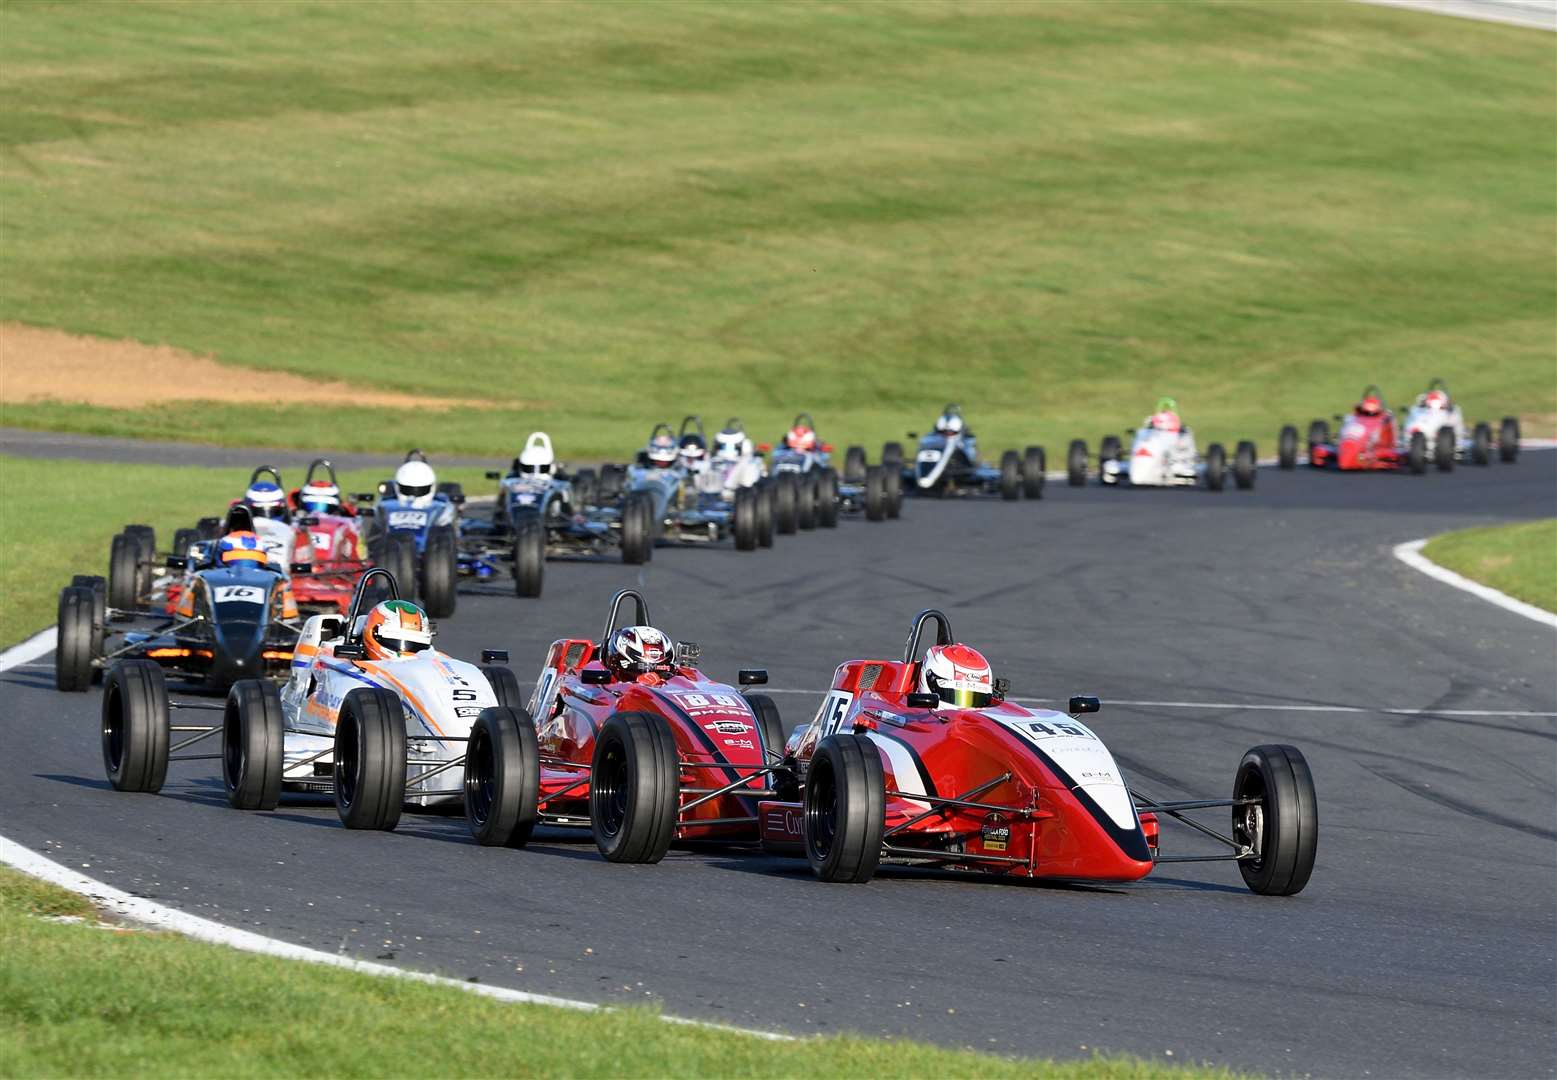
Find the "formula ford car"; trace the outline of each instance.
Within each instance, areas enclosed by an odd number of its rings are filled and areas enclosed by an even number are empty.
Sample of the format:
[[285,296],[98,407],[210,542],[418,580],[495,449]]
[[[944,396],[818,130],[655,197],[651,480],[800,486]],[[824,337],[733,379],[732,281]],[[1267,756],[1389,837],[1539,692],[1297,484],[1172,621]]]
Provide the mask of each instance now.
[[[536,823],[591,828],[599,851],[612,862],[659,862],[675,839],[757,840],[757,800],[777,794],[767,777],[788,772],[777,767],[783,738],[777,709],[766,695],[748,694],[709,679],[696,669],[697,647],[686,642],[675,644],[653,627],[647,605],[640,593],[626,589],[614,595],[601,639],[565,638],[552,643],[528,709],[504,708],[482,712],[471,734],[465,769],[466,815],[474,838],[485,845],[523,845]],[[743,687],[767,682],[766,671],[744,669],[738,678]],[[619,619],[630,602],[634,624],[620,628]]]
[[[507,667],[470,665],[428,647],[404,657],[370,658],[364,636],[366,594],[371,580],[387,589],[397,613],[412,621],[425,618],[415,606],[398,601],[389,572],[375,567],[359,584],[348,618],[325,614],[310,618],[299,639],[290,681],[279,691],[273,682],[249,679],[234,683],[224,704],[169,702],[161,668],[142,660],[122,661],[109,669],[103,703],[103,751],[107,775],[117,791],[159,791],[174,752],[208,737],[220,737],[223,779],[231,806],[249,810],[274,809],[283,790],[333,793],[339,816],[347,829],[394,829],[406,804],[425,807],[458,802],[464,797],[460,777],[468,735],[479,714],[501,703],[518,704],[517,684]],[[222,710],[222,723],[212,726],[170,725],[170,708]],[[501,663],[507,654],[489,649],[483,658]],[[170,733],[196,733],[170,746]]]
[[[1311,423],[1308,434],[1310,467],[1345,471],[1393,471],[1405,469],[1414,474],[1426,473],[1430,452],[1427,432],[1419,430],[1404,438],[1393,411],[1388,408],[1378,387],[1369,385],[1350,414],[1332,418],[1340,423],[1339,434],[1332,440],[1329,422],[1318,418]],[[1446,427],[1435,434],[1431,454],[1441,469],[1452,468],[1455,451],[1453,432]],[[1279,458],[1295,457],[1295,430],[1289,427],[1282,432]]]
[[[993,680],[981,655],[955,642],[945,614],[929,609],[915,617],[902,660],[857,660],[838,666],[830,691],[812,721],[791,733],[783,763],[795,772],[802,794],[759,801],[763,846],[776,853],[806,856],[818,877],[831,882],[867,882],[883,863],[1067,880],[1125,882],[1145,877],[1160,862],[1235,860],[1248,887],[1256,893],[1288,896],[1304,888],[1314,865],[1318,828],[1315,792],[1304,756],[1292,746],[1257,746],[1246,753],[1235,774],[1232,798],[1163,803],[1128,785],[1103,742],[1076,717],[1099,710],[1097,698],[1071,697],[1069,714],[1025,709],[1005,700],[1006,680]],[[921,680],[920,638],[933,622],[936,648],[958,678],[972,673],[954,667],[965,662],[982,673],[978,693]],[[1159,852],[1160,817],[1179,819],[1231,849],[1224,855],[1169,855]],[[1188,817],[1190,810],[1230,809],[1230,836]]]
[[[1110,434],[1102,439],[1098,457],[1098,475],[1101,485],[1113,487],[1191,487],[1203,484],[1209,491],[1223,491],[1228,470],[1225,448],[1219,443],[1210,443],[1203,459],[1199,456],[1192,431],[1181,423],[1172,398],[1160,399],[1156,411],[1145,419],[1135,433],[1127,456],[1119,437]],[[1235,450],[1232,471],[1237,488],[1244,491],[1254,486],[1258,455],[1254,442],[1240,441]],[[1087,477],[1088,453],[1085,441],[1077,438],[1070,445],[1067,456],[1067,478],[1070,486],[1084,486]]]
[[915,459],[911,466],[902,466],[902,447],[896,443],[885,444],[883,451],[883,464],[901,466],[903,485],[908,492],[932,496],[979,493],[997,494],[1005,500],[1042,497],[1045,478],[1046,462],[1043,447],[1029,446],[1022,455],[1011,449],[1002,454],[999,467],[989,466],[979,458],[975,435],[966,425],[958,405],[948,403],[936,421],[935,430],[919,439]]
[[[460,556],[460,508],[465,496],[457,483],[438,483],[421,449],[410,450],[396,477],[380,484],[378,501],[368,525],[367,541],[372,562],[389,569],[408,595],[415,591],[434,617],[442,618],[454,614],[457,601],[456,587],[459,576],[484,576],[478,566]],[[407,466],[413,464],[422,467],[415,484],[404,481]]]
[[[776,445],[761,444],[757,450],[770,453],[772,472],[778,492],[778,526],[781,533],[814,526],[834,527],[841,513],[864,513],[868,521],[899,517],[902,500],[902,471],[867,465],[863,448],[856,446],[848,449],[842,475],[832,464],[833,445],[820,441],[814,423],[809,413],[800,413]],[[793,494],[785,494],[792,483]]]

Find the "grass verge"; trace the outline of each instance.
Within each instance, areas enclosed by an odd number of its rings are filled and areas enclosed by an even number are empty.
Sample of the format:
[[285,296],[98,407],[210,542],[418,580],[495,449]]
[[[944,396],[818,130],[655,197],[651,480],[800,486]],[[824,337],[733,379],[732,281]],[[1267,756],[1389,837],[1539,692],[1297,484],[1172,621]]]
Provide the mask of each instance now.
[[[0,456],[0,502],[6,509],[0,516],[0,648],[54,623],[58,592],[77,573],[106,574],[110,537],[129,523],[144,523],[155,527],[160,548],[170,544],[175,529],[193,525],[199,517],[223,514],[230,500],[243,494],[250,470],[71,461]],[[496,487],[474,468],[439,469],[440,479],[460,481],[473,496]],[[383,471],[343,471],[339,477],[345,491],[372,491],[386,475]],[[283,476],[290,486],[301,482],[300,476]]]
[[665,1023],[651,1010],[630,1009],[591,1014],[550,1007],[499,1003],[453,990],[263,957],[166,934],[103,931],[95,926],[49,922],[39,916],[89,913],[78,896],[0,867],[0,1076],[155,1075],[161,1077],[395,1076],[407,1074],[409,1062],[428,1061],[434,1074],[456,1076],[718,1076],[1023,1077],[1032,1080],[1137,1080],[1231,1076],[1223,1070],[1168,1067],[1123,1057],[1064,1062],[1003,1058],[912,1043],[843,1036],[774,1042],[717,1030]]
[[1430,540],[1422,552],[1425,557],[1459,574],[1551,612],[1557,613],[1557,518],[1533,522],[1468,529],[1441,535]]
[[1344,3],[501,4],[334,3],[15,3],[0,5],[0,318],[186,348],[236,365],[347,377],[410,394],[489,397],[497,409],[385,415],[341,400],[114,410],[59,404],[11,404],[4,420],[26,426],[250,444],[316,445],[325,414],[334,447],[509,454],[531,426],[549,427],[565,457],[620,457],[660,418],[741,416],[764,439],[804,408],[833,442],[878,444],[928,424],[943,401],[959,400],[990,449],[1042,441],[1056,459],[1068,438],[1117,431],[1171,393],[1204,440],[1252,437],[1268,450],[1278,427],[1343,410],[1370,381],[1399,401],[1442,374],[1477,419],[1524,414],[1530,434],[1548,434],[1557,415],[1553,174],[1557,169],[1557,57],[1543,33]]

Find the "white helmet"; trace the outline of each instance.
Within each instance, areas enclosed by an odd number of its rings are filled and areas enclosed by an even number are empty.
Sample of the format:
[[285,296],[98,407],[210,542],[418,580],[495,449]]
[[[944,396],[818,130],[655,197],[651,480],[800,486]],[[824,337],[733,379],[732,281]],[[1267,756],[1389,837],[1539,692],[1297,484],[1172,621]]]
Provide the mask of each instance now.
[[394,477],[394,483],[400,500],[418,508],[425,508],[432,503],[436,485],[436,476],[434,470],[424,461],[411,460],[404,463],[397,470]]
[[742,428],[735,423],[716,433],[714,458],[723,461],[737,461],[741,459],[749,442]]
[[920,670],[919,691],[937,694],[943,704],[938,707],[984,708],[993,700],[993,679],[990,664],[977,650],[963,644],[936,645],[927,650]]
[[286,519],[288,515],[286,496],[279,485],[268,481],[255,481],[246,491],[243,501],[249,508],[254,518]]
[[963,419],[957,412],[947,411],[936,421],[936,431],[946,435],[954,435],[960,433],[963,429]]
[[632,678],[655,671],[674,667],[676,660],[676,647],[665,634],[651,626],[630,626],[615,631],[605,643],[604,665],[620,678]]
[[534,432],[529,437],[518,459],[518,474],[522,476],[550,476],[553,472],[555,461],[552,445],[548,435],[543,432]]

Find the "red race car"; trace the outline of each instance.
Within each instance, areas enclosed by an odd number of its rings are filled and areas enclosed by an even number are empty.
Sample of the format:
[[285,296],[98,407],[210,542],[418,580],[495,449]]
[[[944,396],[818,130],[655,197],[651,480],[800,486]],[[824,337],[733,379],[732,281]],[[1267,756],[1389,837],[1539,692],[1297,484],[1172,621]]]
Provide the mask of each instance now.
[[[675,839],[757,841],[757,799],[796,796],[798,788],[771,785],[768,777],[792,775],[779,765],[783,738],[778,710],[766,695],[746,694],[697,671],[698,647],[688,642],[675,643],[653,626],[644,597],[632,589],[615,594],[601,638],[558,639],[552,645],[527,709],[517,707],[517,688],[496,687],[501,706],[483,710],[469,734],[464,779],[467,820],[477,841],[486,845],[522,846],[537,824],[592,828],[599,851],[613,862],[659,862]],[[738,675],[743,687],[767,682],[766,671],[749,668]],[[617,626],[625,604],[633,604],[633,624]]]
[[[1319,418],[1311,423],[1308,436],[1310,466],[1348,471],[1374,471],[1408,469],[1417,475],[1426,472],[1429,456],[1426,438],[1421,432],[1414,433],[1403,447],[1400,442],[1400,433],[1395,414],[1385,406],[1383,395],[1377,386],[1369,386],[1349,415],[1335,418],[1341,424],[1338,436],[1332,441],[1329,422]],[[1297,430],[1288,425],[1281,433],[1279,441],[1281,463],[1285,468],[1295,461]]]
[[[797,796],[762,800],[758,805],[763,846],[774,853],[805,854],[818,877],[831,882],[867,882],[883,862],[1039,878],[1117,882],[1143,878],[1162,862],[1234,860],[1250,890],[1267,895],[1293,895],[1307,884],[1315,858],[1318,824],[1314,786],[1304,756],[1293,746],[1258,746],[1242,757],[1230,798],[1162,803],[1127,785],[1104,743],[1076,717],[1099,710],[1097,698],[1072,697],[1068,714],[1021,708],[1006,700],[1007,680],[995,680],[980,653],[955,641],[946,615],[928,609],[915,618],[902,660],[857,660],[840,665],[817,717],[791,735],[783,760],[802,789]],[[1179,819],[1231,849],[1221,855],[1160,855],[1159,816]],[[1231,810],[1231,836],[1189,818],[1188,812],[1211,808]],[[922,634],[932,623],[935,643],[918,659]]]
[[[293,588],[299,606],[305,610],[347,613],[354,588],[364,572],[371,566],[356,507],[344,501],[332,463],[323,458],[310,463],[303,487],[290,491],[288,499],[293,512],[292,521],[297,531],[297,542],[293,557],[296,563],[310,567],[305,574],[294,579]],[[322,468],[328,478],[316,478],[316,472]],[[358,500],[372,499],[370,495],[357,495]],[[401,585],[409,590],[412,584]]]

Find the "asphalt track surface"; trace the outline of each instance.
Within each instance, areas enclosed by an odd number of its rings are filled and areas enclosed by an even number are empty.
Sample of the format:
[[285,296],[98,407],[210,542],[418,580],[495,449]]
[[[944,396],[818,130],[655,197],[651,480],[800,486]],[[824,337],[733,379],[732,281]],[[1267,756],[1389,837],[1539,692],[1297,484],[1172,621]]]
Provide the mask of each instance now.
[[[889,869],[868,886],[823,886],[804,864],[733,848],[674,850],[659,866],[621,867],[600,860],[587,836],[549,832],[524,851],[479,849],[456,818],[409,814],[394,834],[347,833],[328,804],[293,801],[266,815],[229,810],[213,762],[174,766],[161,796],[116,795],[104,781],[95,727],[99,696],[55,693],[49,660],[0,675],[0,833],[120,888],[277,938],[466,979],[606,1003],[660,1003],[673,1014],[796,1033],[855,1031],[998,1051],[1072,1057],[1103,1049],[1291,1074],[1533,1076],[1557,1073],[1557,634],[1414,572],[1390,557],[1392,544],[1458,527],[1557,514],[1557,452],[1526,452],[1518,463],[1423,476],[1260,472],[1256,492],[1071,490],[1052,483],[1042,504],[909,502],[898,524],[845,520],[836,531],[781,538],[772,553],[662,548],[643,572],[613,563],[550,563],[543,600],[471,591],[443,627],[439,645],[461,656],[506,646],[525,682],[555,636],[597,633],[613,588],[643,586],[664,630],[702,644],[706,670],[730,679],[739,665],[768,666],[788,724],[807,719],[839,660],[900,654],[910,617],[925,605],[946,609],[960,638],[983,648],[1019,696],[1053,699],[1088,691],[1105,699],[1094,725],[1134,781],[1159,798],[1225,797],[1242,751],[1260,742],[1296,743],[1308,756],[1319,792],[1322,834],[1312,883],[1294,899],[1253,896],[1230,863],[1167,865],[1142,884],[1117,888],[1042,885]],[[1210,852],[1209,842],[1168,823],[1165,852]],[[1110,701],[1267,705],[1267,709],[1109,705]]]

